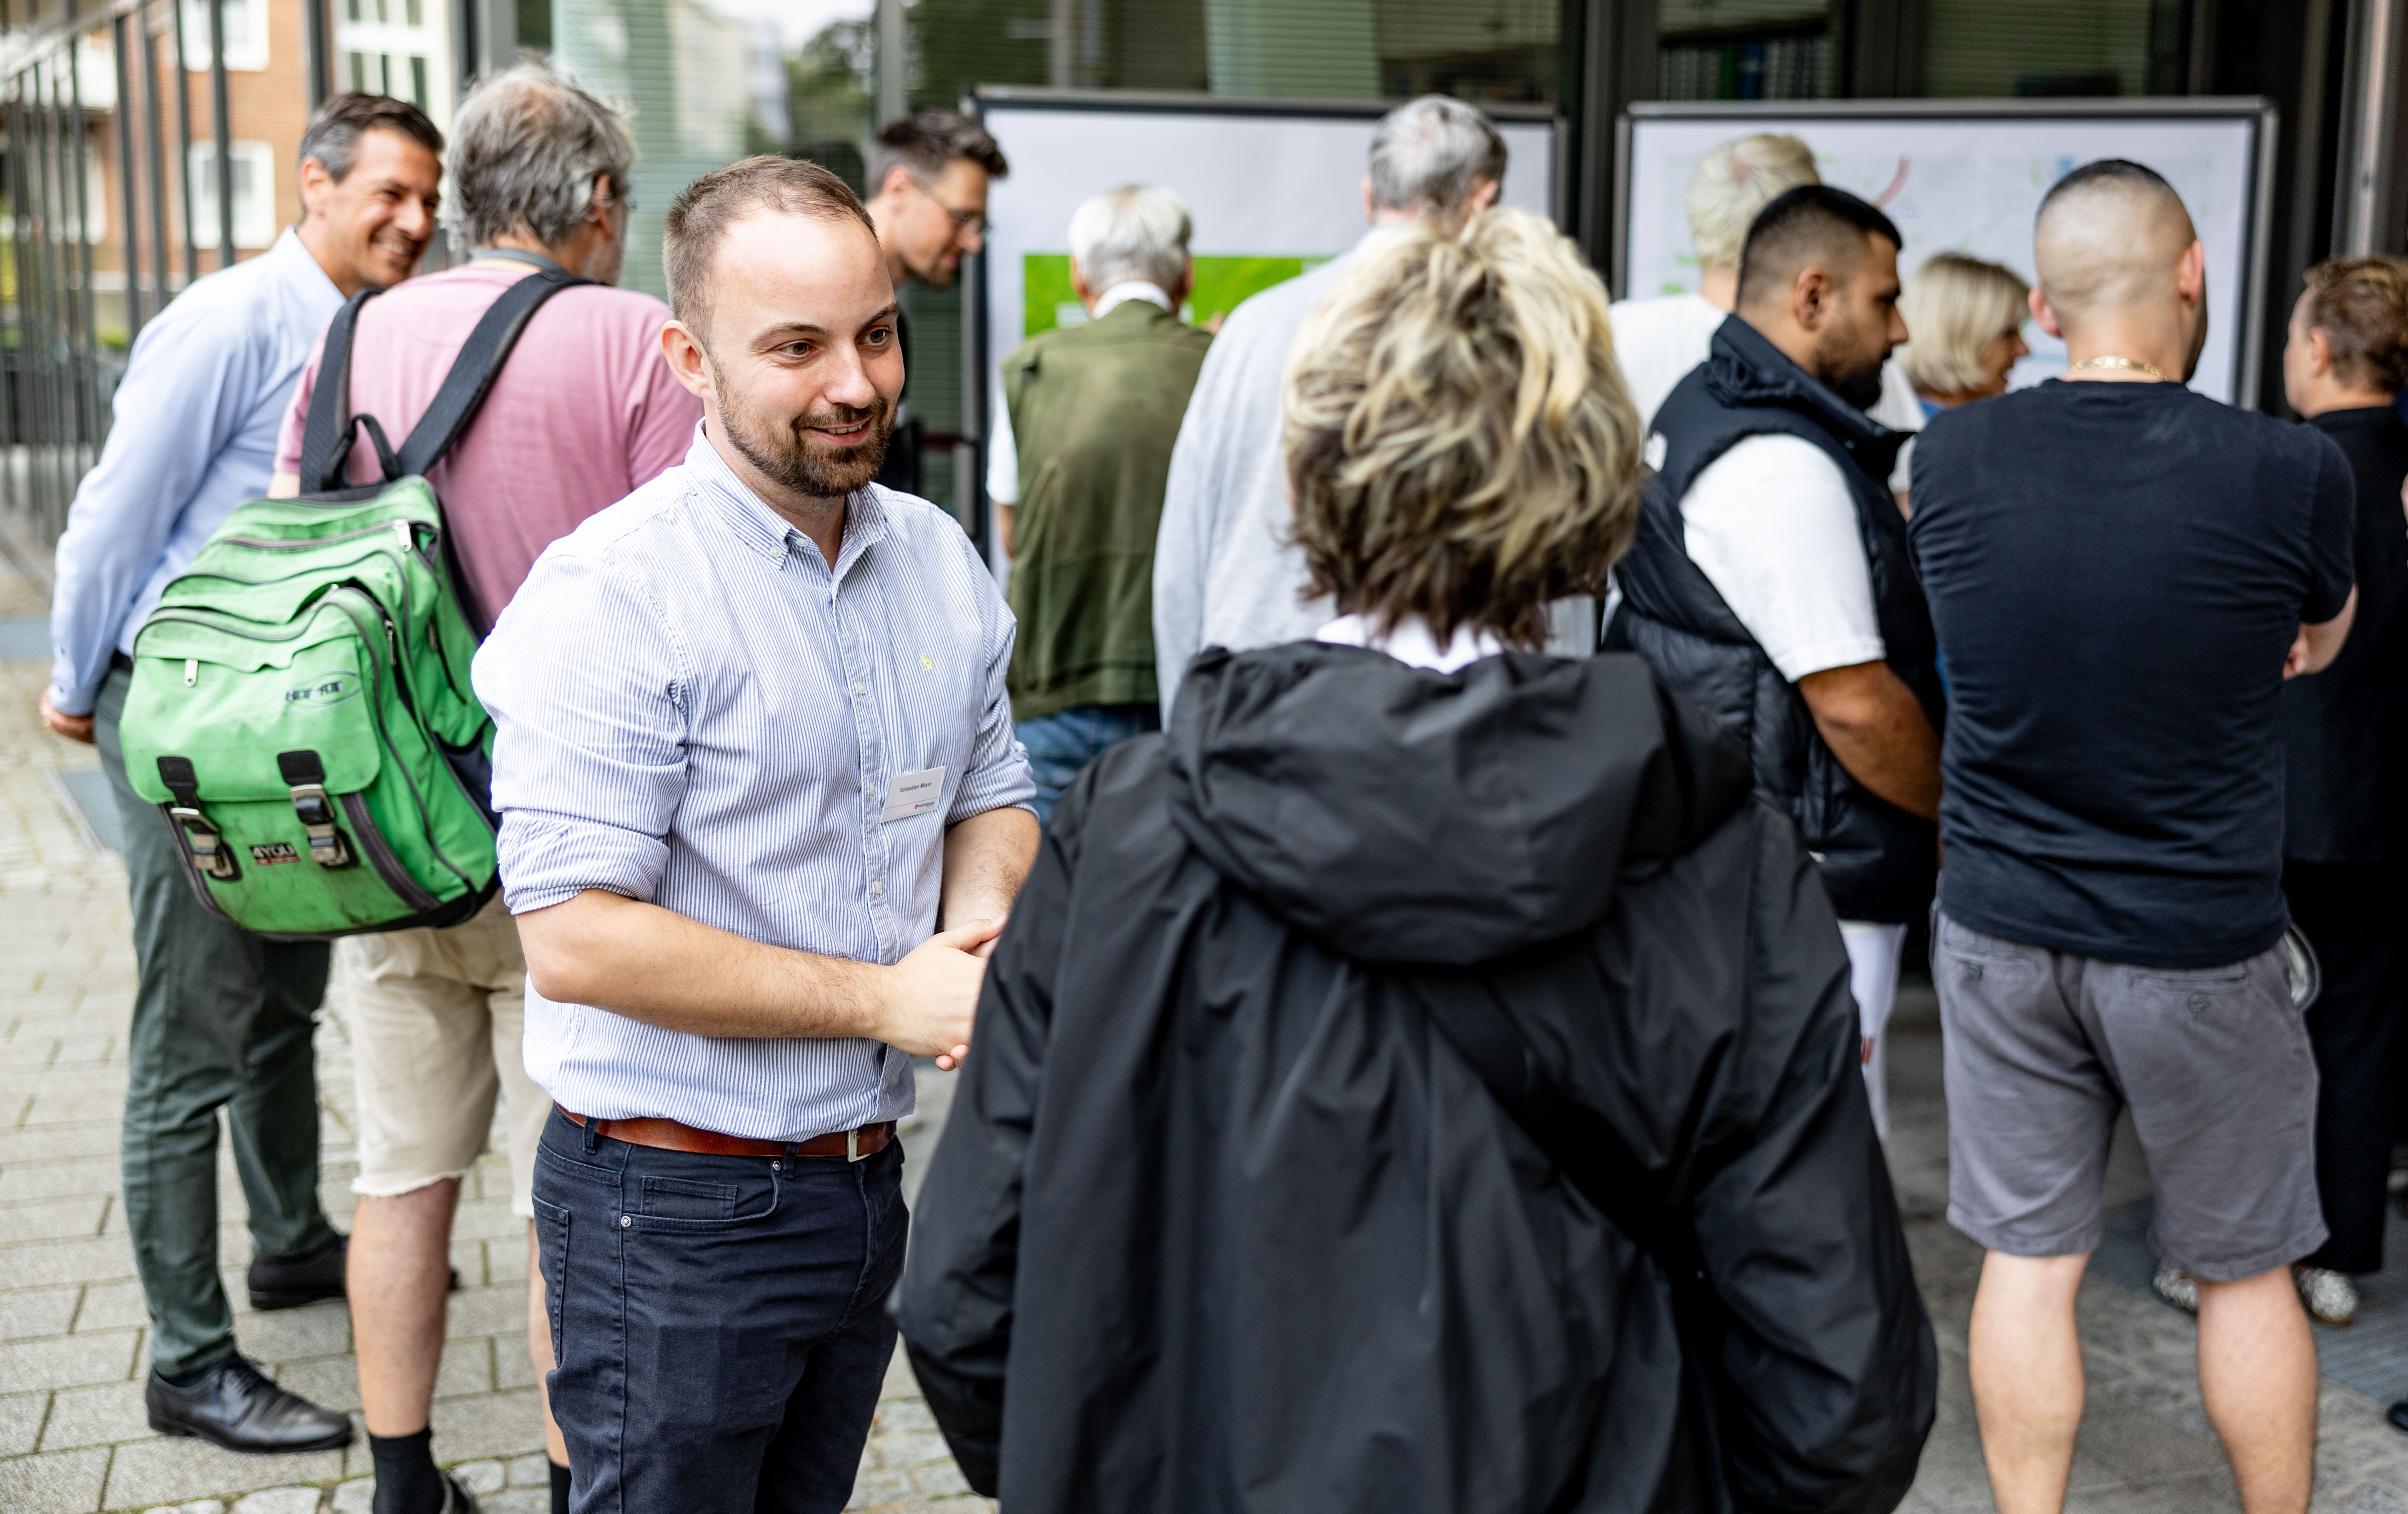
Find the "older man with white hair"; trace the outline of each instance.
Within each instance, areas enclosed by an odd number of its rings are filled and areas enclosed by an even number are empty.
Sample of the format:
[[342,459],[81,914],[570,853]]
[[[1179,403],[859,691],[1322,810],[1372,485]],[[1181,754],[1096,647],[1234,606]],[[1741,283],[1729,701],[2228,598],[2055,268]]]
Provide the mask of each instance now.
[[1179,321],[1176,312],[1192,286],[1191,218],[1182,200],[1164,189],[1127,185],[1080,205],[1069,224],[1072,285],[1088,319],[1035,336],[1003,363],[1005,404],[991,453],[989,493],[997,502],[1005,548],[1014,555],[1009,598],[1020,626],[1008,678],[1017,736],[1028,751],[1041,819],[1082,768],[1111,744],[1159,726],[1152,601],[1155,542],[1174,444],[1211,337]]
[[[1282,378],[1295,336],[1312,309],[1337,284],[1354,255],[1351,252],[1246,300],[1230,315],[1206,361],[1173,451],[1154,567],[1154,632],[1161,703],[1167,715],[1188,663],[1207,646],[1238,650],[1310,638],[1337,614],[1327,601],[1309,598],[1303,556],[1287,542],[1290,510],[1282,459]],[[1507,146],[1484,112],[1452,97],[1428,94],[1383,116],[1375,131],[1362,190],[1366,215],[1374,227],[1418,222],[1450,230],[1497,202],[1507,171]]]
[[2157,1255],[2195,1280],[2201,1396],[2250,1514],[2300,1514],[2310,1502],[2317,1395],[2315,1350],[2287,1267],[2324,1242],[2313,1145],[2318,1073],[2285,971],[2283,680],[2331,663],[2354,616],[2354,486],[2347,460],[2330,438],[2187,391],[2207,324],[2205,254],[2181,199],[2160,176],[2138,164],[2107,159],[2068,174],[2042,201],[2036,232],[2034,316],[2067,345],[2067,378],[1935,417],[1914,462],[1912,539],[1952,683],[1940,815],[1946,853],[1931,954],[1946,1039],[1952,1224],[1988,1250],[1970,1323],[1971,1378],[1992,1487],[2002,1514],[2062,1507],[2085,1392],[2074,1305],[2087,1258],[2101,1240],[2100,1201],[2112,1134],[2128,1107],[2155,1181],[2151,1238]]

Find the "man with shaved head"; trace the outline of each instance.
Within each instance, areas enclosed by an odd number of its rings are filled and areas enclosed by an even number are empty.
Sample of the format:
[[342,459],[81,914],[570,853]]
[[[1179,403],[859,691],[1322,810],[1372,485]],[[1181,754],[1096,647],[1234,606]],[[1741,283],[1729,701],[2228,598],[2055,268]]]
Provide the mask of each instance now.
[[895,1122],[913,1110],[912,1055],[965,1056],[986,954],[1036,850],[1033,789],[1004,691],[1014,624],[985,565],[950,514],[875,483],[904,380],[893,284],[870,220],[843,180],[808,162],[756,156],[700,177],[670,207],[664,255],[673,318],[659,335],[669,369],[704,408],[684,460],[547,548],[475,661],[475,686],[497,724],[493,761],[502,883],[526,953],[526,1070],[555,1102],[536,1151],[532,1198],[555,1354],[551,1400],[570,1455],[577,1514],[752,1509],[832,1514],[846,1506],[896,1333],[882,1306],[901,1265],[906,1225]]
[[1899,231],[1880,210],[1842,191],[1810,183],[1780,193],[1754,220],[1742,250],[1734,313],[1713,336],[1711,357],[1681,381],[1656,414],[1648,458],[1659,470],[1635,546],[1615,570],[1625,597],[1615,628],[1666,679],[1716,716],[1752,755],[1758,792],[1796,820],[1841,919],[1860,1014],[1861,1055],[1876,1128],[1886,1132],[1881,1051],[1907,924],[1928,910],[1936,867],[1942,690],[1934,668],[1932,632],[1887,478],[1901,437],[1869,420],[1889,350],[1908,335],[1897,310]]
[[2180,198],[2156,172],[2109,160],[2070,173],[2044,198],[2038,220],[2033,314],[2069,350],[2066,378],[1935,417],[1914,458],[1912,536],[1952,684],[1941,821],[1947,852],[1931,952],[1944,1025],[1951,1131],[1951,1222],[1988,1250],[1971,1318],[1971,1368],[1985,1457],[2001,1514],[2061,1507],[2084,1396],[2075,1292],[2100,1235],[2100,1197],[2113,1128],[2128,1107],[2156,1183],[2151,1239],[2158,1257],[2196,1281],[2201,1392],[2250,1514],[2304,1511],[2312,1484],[2316,1391],[2315,1352],[2288,1266],[2323,1244],[2313,1140],[2318,1076],[2285,966],[2283,684],[2334,659],[2353,614],[2353,480],[2343,452],[2323,434],[2228,407],[2185,388],[2207,330],[2205,254]]

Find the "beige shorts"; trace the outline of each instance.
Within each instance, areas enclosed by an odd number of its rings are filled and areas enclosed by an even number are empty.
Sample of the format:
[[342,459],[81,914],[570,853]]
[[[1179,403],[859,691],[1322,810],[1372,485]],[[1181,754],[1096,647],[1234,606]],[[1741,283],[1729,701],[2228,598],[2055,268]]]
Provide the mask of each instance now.
[[392,1197],[466,1174],[488,1144],[498,1092],[506,1100],[511,1211],[531,1220],[533,1162],[552,1101],[525,1074],[522,1044],[525,966],[512,919],[499,897],[462,925],[345,937],[335,944],[333,1001],[346,1017],[352,1045],[359,1121],[357,1194]]

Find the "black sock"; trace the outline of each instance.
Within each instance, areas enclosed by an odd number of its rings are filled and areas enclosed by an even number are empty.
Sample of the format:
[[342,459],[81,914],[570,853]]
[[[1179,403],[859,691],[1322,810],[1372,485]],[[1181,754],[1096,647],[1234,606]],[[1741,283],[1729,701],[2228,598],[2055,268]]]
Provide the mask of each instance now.
[[216,1370],[220,1364],[212,1363],[208,1365],[177,1375],[157,1374],[163,1382],[180,1390],[188,1390],[198,1385],[204,1378]]
[[391,1437],[369,1435],[369,1444],[376,1478],[373,1514],[441,1514],[445,1494],[440,1475],[431,1457],[431,1427],[408,1435]]
[[548,1463],[550,1477],[552,1514],[569,1514],[570,1468],[556,1463]]

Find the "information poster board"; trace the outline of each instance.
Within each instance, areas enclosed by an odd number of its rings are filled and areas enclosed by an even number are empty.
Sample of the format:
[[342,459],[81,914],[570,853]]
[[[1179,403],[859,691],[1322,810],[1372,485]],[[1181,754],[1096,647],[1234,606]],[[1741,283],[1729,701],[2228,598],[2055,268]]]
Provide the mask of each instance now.
[[[1633,106],[1622,123],[1624,202],[1616,218],[1616,287],[1634,297],[1693,290],[1698,280],[1684,209],[1685,188],[1698,159],[1723,140],[1760,132],[1795,134],[1812,148],[1824,180],[1882,207],[1903,234],[1900,272],[1911,283],[1915,267],[1934,252],[1958,251],[1999,264],[2031,281],[2033,217],[2047,188],[2081,164],[2110,157],[2128,158],[2157,170],[2182,194],[2205,246],[2209,288],[2210,334],[2190,387],[2219,401],[2252,406],[2257,391],[2274,131],[2272,107],[2256,98],[2186,100],[1845,102]],[[2064,372],[2063,345],[2031,323],[2023,332],[2033,351],[2011,374],[2011,386],[2022,387]]]
[[[1097,193],[1138,182],[1171,189],[1185,200],[1193,214],[1197,286],[1183,317],[1198,322],[1353,247],[1367,230],[1362,186],[1374,123],[1397,102],[1251,102],[1196,96],[989,89],[975,96],[976,109],[1010,161],[1010,174],[991,186],[983,283],[966,316],[986,416],[999,411],[1001,361],[1031,335],[1084,317],[1070,290],[1068,225],[1078,205]],[[1502,202],[1559,221],[1555,117],[1540,107],[1490,107],[1510,151]]]

